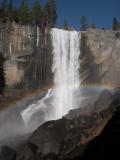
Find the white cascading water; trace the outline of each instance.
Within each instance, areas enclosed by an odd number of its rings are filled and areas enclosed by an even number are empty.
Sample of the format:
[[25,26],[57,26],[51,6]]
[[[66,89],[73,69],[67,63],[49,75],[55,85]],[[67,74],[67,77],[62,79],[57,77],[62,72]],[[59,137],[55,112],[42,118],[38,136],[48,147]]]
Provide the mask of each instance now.
[[9,47],[9,51],[11,58],[12,56],[12,43],[10,41]]
[[[46,97],[44,97],[35,103],[30,105],[24,110],[21,112],[21,115],[24,121],[27,126],[30,124],[28,123],[32,121],[31,117],[37,113],[37,112],[42,111],[43,111],[45,115],[44,119],[47,121],[51,119],[51,115],[49,115],[49,113],[47,111],[47,107],[45,103],[45,100],[53,96],[52,90],[50,89],[49,89],[45,96]],[[39,125],[44,122],[36,122],[36,125],[38,123]],[[36,127],[35,125],[34,127]]]
[[37,36],[36,47],[40,46],[39,45],[39,35],[40,37],[39,27],[37,27]]
[[[69,110],[73,109],[78,107],[76,96],[76,93],[79,88],[80,82],[79,70],[79,66],[80,60],[79,62],[80,50],[80,41],[81,35],[79,32],[73,31],[68,31],[57,29],[52,29],[51,32],[52,41],[53,49],[53,61],[52,70],[54,74],[54,88],[49,90],[45,97],[33,104],[29,105],[26,109],[21,112],[21,114],[26,125],[27,126],[34,129],[46,121],[51,120],[58,119],[60,118],[69,112]],[[39,42],[39,32],[37,29],[37,45]],[[41,115],[41,112],[44,117],[41,121],[39,118]]]
[[69,31],[54,29],[52,29],[51,33],[52,37],[53,51],[53,63],[52,70],[54,74],[54,85],[55,83],[54,93],[55,97],[54,95],[53,103],[55,110],[55,119],[59,119],[60,118],[64,115],[68,113],[68,111],[74,108],[77,108],[76,98],[75,93],[78,88],[79,88],[80,82],[79,72],[79,68],[80,60],[79,62],[80,50],[80,41],[81,35],[79,32],[73,31]]

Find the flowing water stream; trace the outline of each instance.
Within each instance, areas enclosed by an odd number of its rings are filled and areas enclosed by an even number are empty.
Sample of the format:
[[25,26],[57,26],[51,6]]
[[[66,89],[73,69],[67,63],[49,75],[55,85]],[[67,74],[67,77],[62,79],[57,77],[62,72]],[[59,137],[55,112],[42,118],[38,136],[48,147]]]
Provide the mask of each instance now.
[[55,119],[61,118],[63,115],[67,114],[70,109],[78,108],[77,107],[76,99],[76,95],[75,93],[79,87],[80,85],[80,78],[79,71],[80,63],[79,59],[80,53],[80,40],[81,36],[80,32],[74,31],[69,31],[54,29],[52,29],[51,33],[52,37],[53,51],[53,63],[52,70],[54,74],[54,86],[55,84],[54,91],[54,96],[53,103],[55,110]]

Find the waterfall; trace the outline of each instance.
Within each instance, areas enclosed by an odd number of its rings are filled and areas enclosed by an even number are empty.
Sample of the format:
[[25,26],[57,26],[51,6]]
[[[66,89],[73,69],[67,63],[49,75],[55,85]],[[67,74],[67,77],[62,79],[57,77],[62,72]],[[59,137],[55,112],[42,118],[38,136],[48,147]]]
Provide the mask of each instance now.
[[37,27],[37,36],[36,47],[40,46],[39,45],[39,38],[40,34],[39,31],[39,27]]
[[[54,88],[49,90],[48,91],[44,98],[41,99],[34,103],[29,105],[26,109],[21,112],[21,115],[25,123],[29,128],[36,129],[38,126],[46,121],[51,120],[58,119],[60,118],[69,112],[69,110],[79,107],[78,105],[77,98],[76,94],[79,89],[80,83],[79,68],[80,60],[79,62],[80,50],[80,43],[81,35],[79,32],[75,31],[69,31],[54,29],[52,29],[51,32],[52,41],[53,49],[53,61],[52,70],[54,74]],[[80,97],[78,95],[79,99],[80,101]]]
[[21,114],[26,125],[28,125],[28,124],[31,119],[32,115],[39,111],[41,109],[42,111],[42,108],[46,105],[40,105],[43,104],[45,99],[49,98],[51,95],[51,89],[49,89],[46,95],[44,96],[46,97],[44,97],[36,103],[35,104],[31,104],[28,108],[22,111]]
[[9,51],[11,58],[12,56],[12,42],[10,42],[9,47]]
[[52,111],[52,107],[50,108],[49,106],[51,105],[49,101],[51,100],[49,100],[53,95],[52,89],[49,89],[45,96],[41,99],[32,104],[29,105],[25,110],[21,111],[21,115],[24,121],[25,125],[29,127],[29,128],[33,130],[37,128],[38,127],[40,127],[38,126],[46,121],[53,119],[54,116],[53,115],[51,112],[54,112]]
[[79,32],[75,31],[69,31],[54,29],[52,29],[51,32],[52,37],[53,53],[53,63],[52,70],[54,74],[54,86],[55,84],[54,93],[55,97],[54,95],[53,103],[55,111],[55,119],[61,118],[64,115],[68,113],[68,111],[74,108],[77,108],[77,105],[75,93],[77,89],[78,89],[80,84],[79,67],[80,45],[80,41],[81,35]]

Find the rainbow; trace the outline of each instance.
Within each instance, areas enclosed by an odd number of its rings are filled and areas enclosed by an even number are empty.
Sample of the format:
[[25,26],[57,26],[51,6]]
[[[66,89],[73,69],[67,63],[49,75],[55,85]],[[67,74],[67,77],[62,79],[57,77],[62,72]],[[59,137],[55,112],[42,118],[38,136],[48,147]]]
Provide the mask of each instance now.
[[112,90],[118,88],[120,88],[120,83],[119,85],[117,84],[118,85],[110,83],[108,84],[109,83],[105,84],[97,84],[87,83],[85,84],[81,84],[80,87],[83,88],[91,88],[92,89],[93,88],[99,90],[105,90],[103,89]]

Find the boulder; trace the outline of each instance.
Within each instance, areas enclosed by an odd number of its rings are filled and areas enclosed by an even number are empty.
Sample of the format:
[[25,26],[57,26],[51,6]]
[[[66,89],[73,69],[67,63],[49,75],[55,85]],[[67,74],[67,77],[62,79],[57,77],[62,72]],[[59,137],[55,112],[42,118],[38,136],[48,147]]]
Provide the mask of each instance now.
[[[89,144],[81,160],[93,160],[110,159],[120,159],[120,127],[120,102],[114,115],[109,121],[103,130],[100,135],[93,139]],[[115,102],[116,100],[112,103],[113,106],[111,107],[115,107],[114,104],[115,104],[119,101]]]
[[16,151],[13,149],[7,146],[3,146],[1,149],[0,159],[3,160],[15,160],[16,158]]

